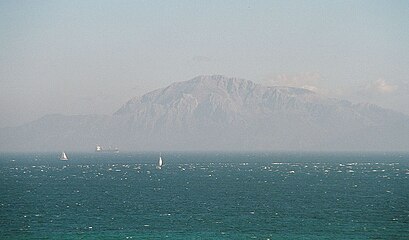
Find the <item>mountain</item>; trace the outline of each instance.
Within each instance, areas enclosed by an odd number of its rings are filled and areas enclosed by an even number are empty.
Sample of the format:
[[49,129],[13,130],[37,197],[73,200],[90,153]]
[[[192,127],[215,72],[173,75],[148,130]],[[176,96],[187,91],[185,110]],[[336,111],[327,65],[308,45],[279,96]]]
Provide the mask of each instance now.
[[0,151],[17,149],[38,150],[67,149],[90,150],[97,144],[114,145],[122,149],[138,151],[143,150],[409,150],[409,116],[369,104],[353,104],[347,101],[329,98],[305,89],[286,87],[268,87],[243,79],[213,75],[211,76],[200,76],[188,81],[178,82],[130,100],[111,116],[73,116],[51,115],[17,128],[3,129],[0,135]]
[[79,115],[69,116],[58,114],[47,115],[37,120],[21,126],[13,128],[5,128],[0,130],[0,151],[60,151],[66,149],[90,150],[95,148],[95,141],[99,138],[101,142],[105,138],[107,126],[111,118],[110,116],[90,115]]

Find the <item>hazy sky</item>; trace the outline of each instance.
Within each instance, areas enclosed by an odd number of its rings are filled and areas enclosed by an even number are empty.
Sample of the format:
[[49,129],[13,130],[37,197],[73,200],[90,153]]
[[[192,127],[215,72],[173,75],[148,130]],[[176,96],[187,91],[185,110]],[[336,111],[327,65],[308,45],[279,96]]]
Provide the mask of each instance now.
[[245,78],[259,83],[271,85],[288,85],[308,88],[329,96],[357,101],[371,102],[409,114],[409,1],[257,1],[248,0],[244,1],[96,1],[35,1],[1,0],[0,8],[0,127],[17,125],[51,113],[80,114],[96,113],[111,114],[130,98],[177,81],[185,81],[202,74],[218,74]]

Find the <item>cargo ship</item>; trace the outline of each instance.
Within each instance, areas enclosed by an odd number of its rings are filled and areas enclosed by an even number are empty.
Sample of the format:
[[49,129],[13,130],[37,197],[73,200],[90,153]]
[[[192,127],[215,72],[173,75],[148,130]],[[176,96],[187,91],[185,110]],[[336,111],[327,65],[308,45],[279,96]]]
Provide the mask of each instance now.
[[98,145],[97,145],[95,149],[95,152],[98,153],[119,153],[119,149],[118,148],[114,148],[108,147],[110,148],[104,148]]

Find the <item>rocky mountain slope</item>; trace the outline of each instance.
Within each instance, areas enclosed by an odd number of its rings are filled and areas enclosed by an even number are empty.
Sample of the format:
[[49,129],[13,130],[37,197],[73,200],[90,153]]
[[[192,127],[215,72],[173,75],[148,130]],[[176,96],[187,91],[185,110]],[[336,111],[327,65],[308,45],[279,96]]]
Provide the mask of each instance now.
[[115,145],[122,149],[138,151],[143,150],[405,150],[409,150],[409,116],[368,104],[353,104],[349,102],[325,97],[305,89],[285,87],[267,87],[242,79],[214,75],[212,76],[200,76],[188,81],[174,83],[169,86],[132,99],[111,116],[64,116],[58,115],[48,116],[17,128],[3,129],[0,135],[0,150],[19,148],[30,150],[72,149],[79,150],[92,150],[95,144]]

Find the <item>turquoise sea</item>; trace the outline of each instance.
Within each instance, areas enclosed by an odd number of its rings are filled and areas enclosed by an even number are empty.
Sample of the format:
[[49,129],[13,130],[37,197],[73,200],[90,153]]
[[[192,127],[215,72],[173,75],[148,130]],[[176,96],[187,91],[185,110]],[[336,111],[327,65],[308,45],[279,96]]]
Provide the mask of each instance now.
[[409,239],[409,153],[175,153],[161,153],[165,164],[161,170],[155,168],[159,153],[125,153],[115,154],[73,153],[67,152],[70,161],[59,161],[59,153],[0,154],[0,239],[227,239]]

